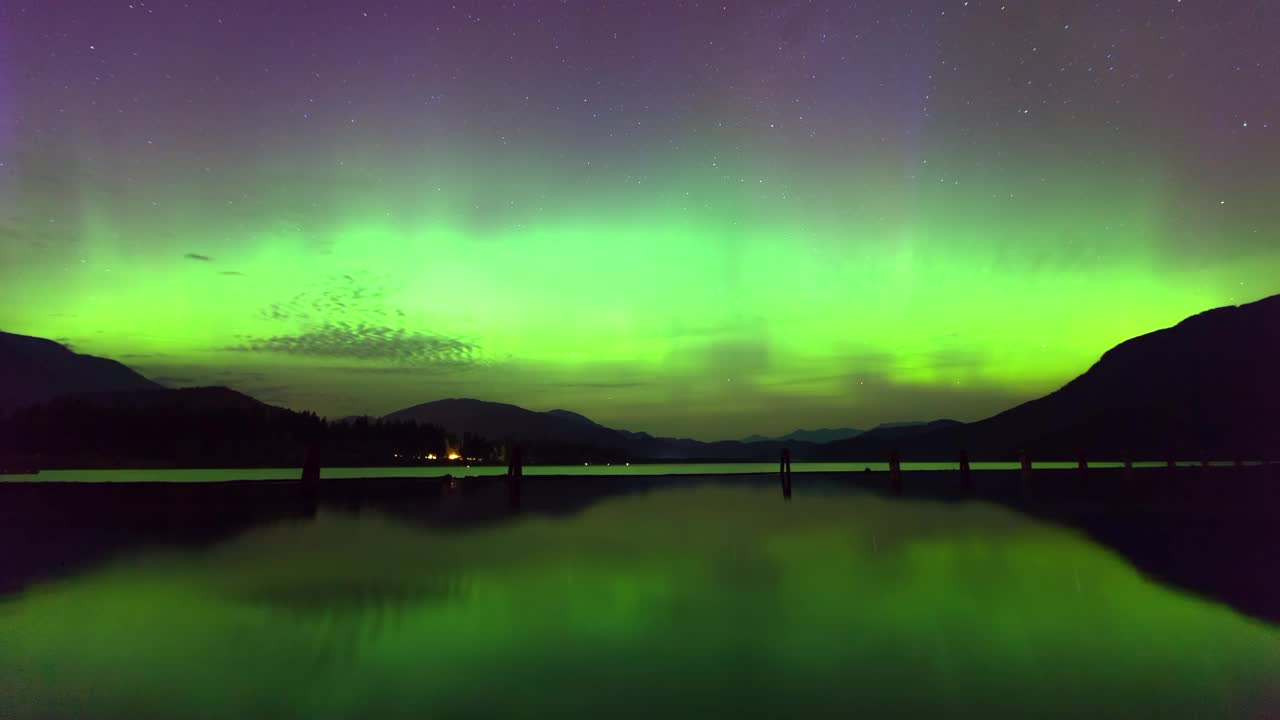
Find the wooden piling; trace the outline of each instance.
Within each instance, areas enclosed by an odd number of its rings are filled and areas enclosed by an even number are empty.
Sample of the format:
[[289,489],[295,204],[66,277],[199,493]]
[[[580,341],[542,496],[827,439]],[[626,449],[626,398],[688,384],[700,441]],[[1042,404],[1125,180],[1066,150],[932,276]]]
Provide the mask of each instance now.
[[959,469],[962,489],[966,492],[973,492],[969,453],[965,448],[960,451]]
[[320,469],[319,454],[316,446],[310,445],[307,450],[302,469],[301,480],[303,502],[312,514],[318,509],[319,493]]
[[519,445],[512,445],[508,452],[509,466],[508,464],[507,482],[509,498],[509,505],[512,510],[519,510],[521,503],[521,486],[523,474],[523,461],[522,450]]
[[1085,451],[1081,450],[1077,454],[1077,466],[1080,480],[1083,481],[1087,479],[1088,473],[1088,463]]
[[889,461],[889,469],[891,490],[896,495],[901,495],[903,491],[903,483],[901,469],[900,452],[897,448],[890,450]]
[[1019,451],[1019,459],[1021,471],[1021,479],[1025,487],[1030,484],[1032,472],[1032,462],[1029,453],[1024,449]]
[[303,465],[301,479],[303,483],[310,484],[314,484],[318,483],[320,475],[320,466],[318,457],[318,453],[315,447],[311,446],[307,450]]
[[1127,450],[1123,453],[1124,480],[1131,482],[1133,478],[1133,461],[1131,452]]
[[780,477],[783,497],[788,500],[792,497],[792,481],[791,458],[789,448],[782,448],[780,456]]

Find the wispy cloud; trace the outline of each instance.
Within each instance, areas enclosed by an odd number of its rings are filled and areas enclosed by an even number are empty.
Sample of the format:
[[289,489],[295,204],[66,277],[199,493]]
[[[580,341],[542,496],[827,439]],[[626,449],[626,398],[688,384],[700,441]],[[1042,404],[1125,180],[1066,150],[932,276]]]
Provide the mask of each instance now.
[[341,318],[349,322],[370,323],[385,323],[388,318],[405,316],[402,311],[387,307],[384,303],[385,290],[379,286],[375,278],[367,273],[358,272],[331,276],[286,301],[272,304],[262,310],[261,314],[268,319],[281,320],[330,320]]
[[200,261],[205,262],[210,262],[214,259],[209,256],[201,254],[188,252],[184,256],[184,258],[192,260]]
[[223,350],[357,361],[371,371],[455,370],[479,364],[482,360],[480,347],[470,339],[424,330],[406,328],[406,312],[385,302],[386,291],[375,276],[366,272],[352,272],[327,277],[288,299],[267,306],[259,312],[265,318],[295,325],[294,332],[237,337],[238,343]]
[[243,276],[244,273],[237,271],[221,271],[220,274],[230,276]]
[[406,367],[464,368],[476,364],[480,347],[467,340],[433,333],[362,323],[326,322],[313,329],[294,334],[240,337],[241,343],[224,349],[233,351],[281,354],[306,357],[329,358],[392,363]]

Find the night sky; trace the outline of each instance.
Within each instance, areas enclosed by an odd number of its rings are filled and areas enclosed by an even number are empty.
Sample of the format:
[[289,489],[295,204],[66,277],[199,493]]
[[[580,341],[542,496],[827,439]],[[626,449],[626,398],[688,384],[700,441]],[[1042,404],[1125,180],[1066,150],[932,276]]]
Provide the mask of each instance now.
[[226,384],[269,401],[332,416],[385,412],[445,396],[574,409],[610,426],[706,438],[939,417],[974,420],[1061,386],[1117,342],[1212,307],[1280,293],[1280,5],[1260,0],[1099,2],[886,0],[855,2],[289,2],[285,0],[0,0],[0,329],[63,340],[79,351],[114,357],[169,385]]

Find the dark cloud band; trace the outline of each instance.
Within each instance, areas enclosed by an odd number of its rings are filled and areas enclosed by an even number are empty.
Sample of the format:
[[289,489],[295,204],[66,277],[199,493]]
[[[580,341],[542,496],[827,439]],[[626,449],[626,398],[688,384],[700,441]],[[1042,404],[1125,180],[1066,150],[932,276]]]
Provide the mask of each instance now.
[[480,348],[474,343],[461,339],[432,333],[368,324],[326,323],[315,329],[293,334],[241,338],[241,343],[223,349],[246,352],[282,354],[295,356],[393,363],[403,366],[434,367],[443,366],[461,368],[476,364]]

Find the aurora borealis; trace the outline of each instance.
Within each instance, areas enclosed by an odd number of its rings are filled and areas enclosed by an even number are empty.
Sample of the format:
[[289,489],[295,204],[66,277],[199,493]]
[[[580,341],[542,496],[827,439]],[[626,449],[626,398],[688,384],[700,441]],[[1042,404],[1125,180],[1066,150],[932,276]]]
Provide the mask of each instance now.
[[383,413],[436,398],[462,396],[579,411],[609,426],[711,439],[816,427],[947,417],[971,421],[1061,386],[1114,344],[1209,308],[1280,293],[1280,10],[1263,2],[769,2],[341,2],[10,0],[0,5],[0,329],[63,340],[79,351],[113,357],[168,385],[226,384],[272,402],[326,414]]

